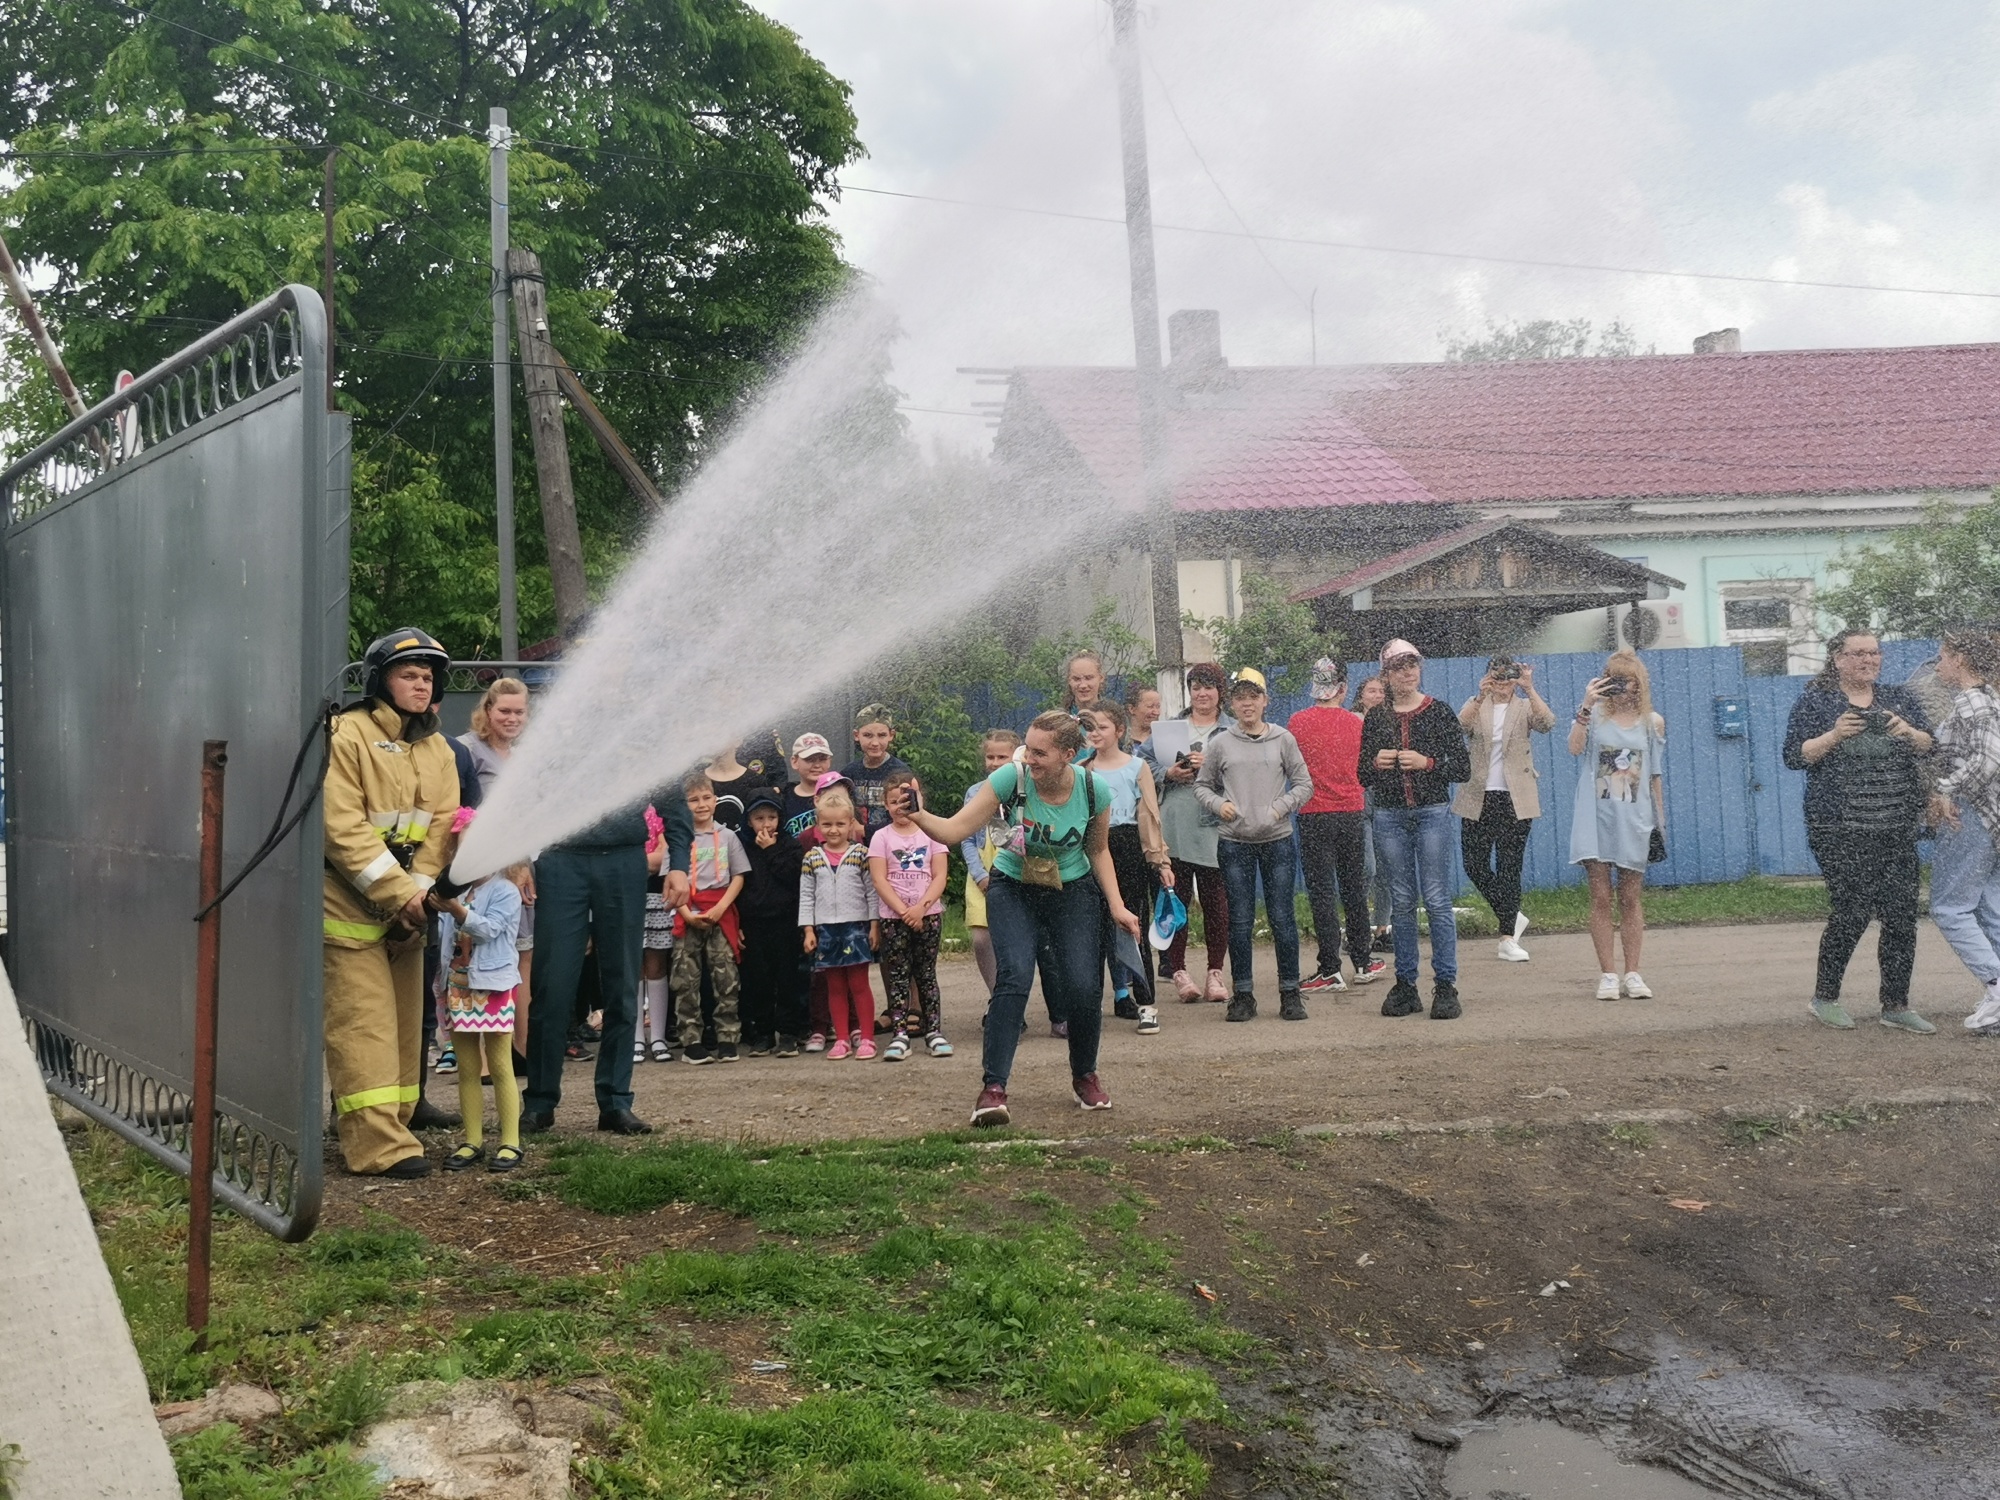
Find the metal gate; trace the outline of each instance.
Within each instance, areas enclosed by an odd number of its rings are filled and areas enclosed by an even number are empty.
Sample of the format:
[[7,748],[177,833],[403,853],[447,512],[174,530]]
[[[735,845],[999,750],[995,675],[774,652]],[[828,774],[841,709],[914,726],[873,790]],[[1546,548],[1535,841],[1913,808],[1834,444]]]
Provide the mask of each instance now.
[[[189,1170],[188,1110],[192,1075],[200,754],[204,739],[230,742],[224,869],[240,870],[277,813],[294,757],[346,662],[348,419],[329,412],[323,304],[311,289],[290,285],[156,367],[0,474],[0,639],[4,639],[5,805],[12,976],[48,1088],[184,1174]],[[321,1199],[321,821],[313,816],[230,897],[223,914],[215,1191],[221,1200],[286,1240],[310,1234]]]

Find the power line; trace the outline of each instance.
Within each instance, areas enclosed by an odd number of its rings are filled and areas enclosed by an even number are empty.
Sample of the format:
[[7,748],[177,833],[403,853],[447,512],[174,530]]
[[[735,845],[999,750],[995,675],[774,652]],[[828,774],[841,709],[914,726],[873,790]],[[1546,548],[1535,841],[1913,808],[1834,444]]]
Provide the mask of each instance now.
[[1162,98],[1191,152],[1224,204],[1246,235],[1250,237],[1261,258],[1287,292],[1303,305],[1310,307],[1307,299],[1299,294],[1269,255],[1208,164],[1179,113],[1166,82],[1148,54],[1144,60],[1160,90]]
[[[1156,222],[1155,230],[1223,238],[1248,238],[1266,243],[1563,270],[1766,285],[1795,288],[1827,289],[2000,300],[2000,292],[1800,279],[1576,262],[1267,234]],[[1124,218],[842,184],[841,191],[889,198],[1124,227]]]

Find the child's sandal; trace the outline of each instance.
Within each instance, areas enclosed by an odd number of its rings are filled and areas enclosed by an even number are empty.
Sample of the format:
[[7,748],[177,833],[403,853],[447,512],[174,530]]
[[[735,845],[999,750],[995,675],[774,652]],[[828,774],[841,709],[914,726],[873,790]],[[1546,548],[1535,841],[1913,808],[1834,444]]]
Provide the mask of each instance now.
[[504,1145],[496,1149],[487,1169],[489,1172],[498,1173],[512,1171],[520,1165],[524,1158],[524,1151],[518,1147]]
[[484,1159],[485,1155],[483,1148],[467,1144],[461,1144],[442,1161],[442,1169],[447,1172],[457,1172],[465,1170]]

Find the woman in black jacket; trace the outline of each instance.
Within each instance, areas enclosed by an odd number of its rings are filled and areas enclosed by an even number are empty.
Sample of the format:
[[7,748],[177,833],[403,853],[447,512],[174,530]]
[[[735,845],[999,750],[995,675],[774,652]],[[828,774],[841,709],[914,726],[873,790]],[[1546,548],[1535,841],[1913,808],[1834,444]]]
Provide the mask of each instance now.
[[1416,911],[1420,894],[1429,919],[1434,983],[1431,1019],[1450,1020],[1462,1014],[1456,987],[1456,931],[1452,905],[1458,838],[1450,803],[1452,784],[1465,781],[1471,772],[1463,730],[1450,707],[1422,692],[1422,653],[1400,638],[1385,645],[1380,659],[1389,700],[1368,713],[1362,731],[1359,774],[1363,784],[1373,795],[1372,831],[1377,855],[1387,870],[1392,898],[1396,979],[1383,1004],[1382,1015],[1394,1017],[1421,1013],[1424,1007],[1417,988],[1419,966]]
[[1881,922],[1878,952],[1882,1025],[1920,1034],[1934,1032],[1933,1024],[1909,1009],[1909,987],[1915,954],[1919,876],[1918,843],[1927,793],[1918,760],[1931,754],[1933,743],[1923,708],[1906,688],[1878,683],[1882,659],[1879,638],[1863,630],[1842,630],[1829,641],[1827,666],[1806,689],[1792,709],[1782,750],[1786,767],[1807,772],[1804,806],[1809,845],[1823,873],[1831,910],[1819,948],[1812,1012],[1825,1025],[1848,1030],[1855,1024],[1838,998],[1847,966],[1872,917]]

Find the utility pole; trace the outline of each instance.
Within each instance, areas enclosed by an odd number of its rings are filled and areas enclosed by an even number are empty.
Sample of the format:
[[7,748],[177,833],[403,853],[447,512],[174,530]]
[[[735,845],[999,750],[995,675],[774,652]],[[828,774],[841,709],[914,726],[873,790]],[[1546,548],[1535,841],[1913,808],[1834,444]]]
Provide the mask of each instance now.
[[4,241],[0,238],[0,282],[4,284],[66,407],[72,417],[81,417],[87,408],[70,375],[58,349],[46,328]]
[[515,549],[511,393],[512,365],[508,323],[508,283],[507,260],[509,245],[508,126],[506,109],[493,107],[489,112],[491,248],[492,359],[499,606],[502,661],[520,660]]
[[506,260],[508,280],[512,283],[524,384],[528,402],[555,610],[560,630],[567,631],[589,606],[557,372],[558,359],[548,333],[545,280],[538,256],[530,250],[509,249]]
[[1135,383],[1143,473],[1146,542],[1151,580],[1155,651],[1160,670],[1158,683],[1165,712],[1172,714],[1185,705],[1185,692],[1176,522],[1166,446],[1167,395],[1163,371],[1142,83],[1135,0],[1112,0],[1115,66],[1117,74],[1135,354]]

